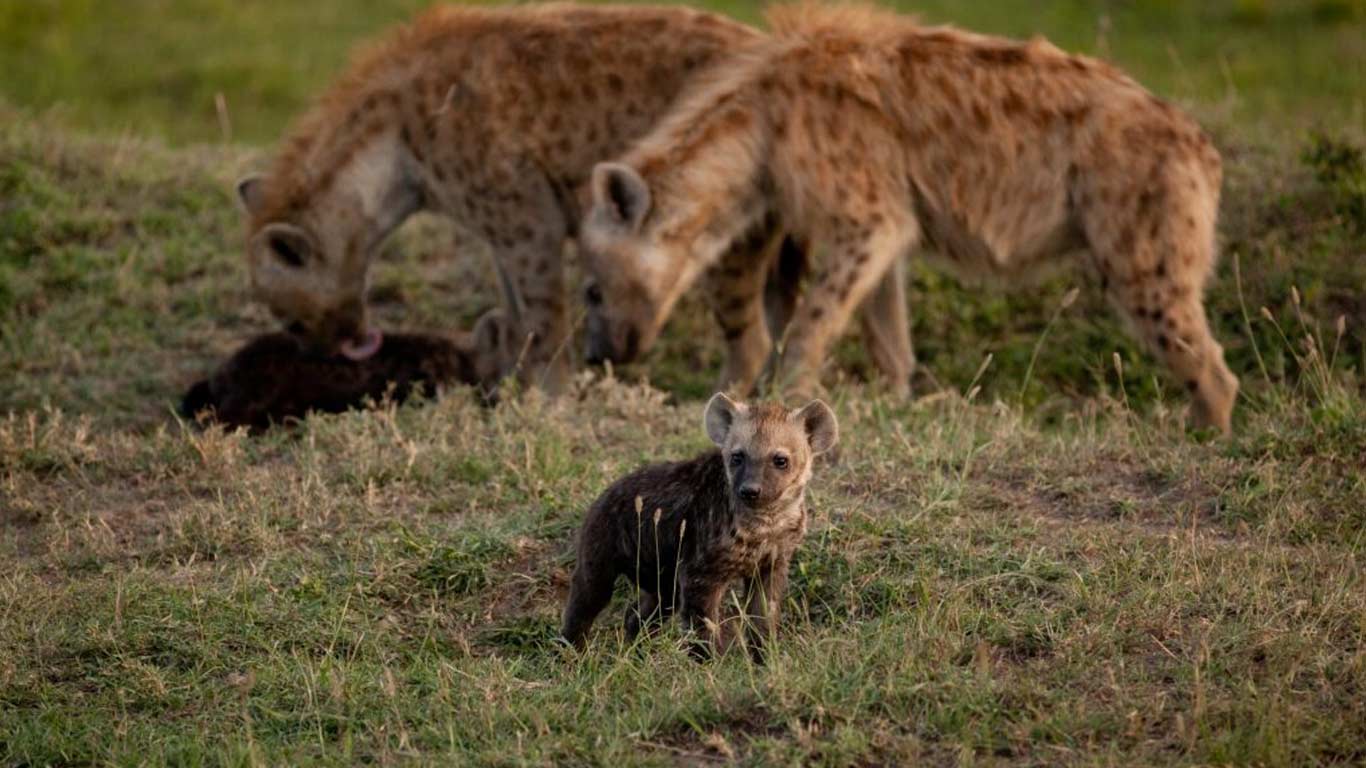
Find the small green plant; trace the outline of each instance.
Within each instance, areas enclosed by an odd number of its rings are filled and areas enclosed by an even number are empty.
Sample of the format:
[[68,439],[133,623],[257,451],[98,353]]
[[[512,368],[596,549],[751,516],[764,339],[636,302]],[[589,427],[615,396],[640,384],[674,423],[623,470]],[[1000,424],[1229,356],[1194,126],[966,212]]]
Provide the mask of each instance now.
[[1329,192],[1335,212],[1359,233],[1366,233],[1366,155],[1361,147],[1344,138],[1337,138],[1321,132],[1312,135],[1308,146],[1302,154],[1302,160],[1314,173],[1317,180]]

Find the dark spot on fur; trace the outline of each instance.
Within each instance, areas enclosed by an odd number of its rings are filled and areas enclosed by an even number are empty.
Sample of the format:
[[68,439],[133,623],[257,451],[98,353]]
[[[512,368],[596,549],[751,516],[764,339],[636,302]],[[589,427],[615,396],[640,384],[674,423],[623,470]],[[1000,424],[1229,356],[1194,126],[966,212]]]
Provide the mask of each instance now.
[[973,57],[978,61],[984,64],[997,65],[1019,65],[1025,63],[1027,55],[1021,46],[999,46],[987,48],[979,48],[973,51]]

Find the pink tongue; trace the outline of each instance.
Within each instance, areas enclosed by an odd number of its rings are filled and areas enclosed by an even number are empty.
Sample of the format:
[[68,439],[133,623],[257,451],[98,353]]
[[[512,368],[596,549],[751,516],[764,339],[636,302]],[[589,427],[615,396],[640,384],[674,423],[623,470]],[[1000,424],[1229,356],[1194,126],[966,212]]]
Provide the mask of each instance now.
[[361,362],[371,357],[378,352],[381,347],[383,338],[382,333],[376,329],[367,330],[363,341],[359,343],[352,339],[348,339],[342,342],[339,348],[341,354],[352,361]]

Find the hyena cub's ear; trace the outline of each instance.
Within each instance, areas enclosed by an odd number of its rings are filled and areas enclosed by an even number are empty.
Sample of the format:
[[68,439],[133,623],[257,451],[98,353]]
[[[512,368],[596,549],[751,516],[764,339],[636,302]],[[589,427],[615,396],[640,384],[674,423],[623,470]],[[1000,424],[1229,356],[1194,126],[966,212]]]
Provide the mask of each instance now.
[[717,392],[710,400],[705,410],[704,419],[704,424],[707,435],[717,446],[723,446],[735,421],[744,415],[747,410],[747,406],[733,401],[726,394]]
[[605,162],[596,165],[593,171],[591,186],[595,211],[607,221],[624,230],[633,233],[638,231],[651,206],[651,196],[648,186],[636,170],[624,164]]
[[265,178],[257,173],[243,178],[237,184],[236,189],[239,201],[244,211],[249,214],[254,214],[259,211],[264,200],[265,186]]
[[819,455],[831,449],[838,442],[838,426],[836,417],[832,410],[822,400],[814,400],[790,416],[792,420],[802,425],[807,436],[813,455]]

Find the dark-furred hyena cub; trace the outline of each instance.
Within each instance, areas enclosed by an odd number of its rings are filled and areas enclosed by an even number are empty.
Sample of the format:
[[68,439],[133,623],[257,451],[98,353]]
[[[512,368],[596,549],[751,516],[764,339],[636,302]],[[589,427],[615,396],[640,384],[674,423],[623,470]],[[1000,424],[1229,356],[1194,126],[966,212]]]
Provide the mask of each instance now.
[[806,530],[805,490],[812,473],[813,458],[836,444],[839,429],[833,411],[818,399],[795,411],[773,404],[744,405],[717,393],[706,406],[704,421],[707,434],[718,447],[690,460],[648,466],[614,483],[592,504],[579,535],[576,565],[561,634],[578,647],[596,617],[610,600],[617,576],[625,576],[639,587],[639,605],[627,609],[626,633],[633,638],[644,624],[660,623],[678,608],[686,625],[700,636],[693,653],[705,657],[719,638],[719,612],[726,590],[738,580],[745,584],[748,641],[756,659],[761,659],[762,641],[777,621],[790,561]]

